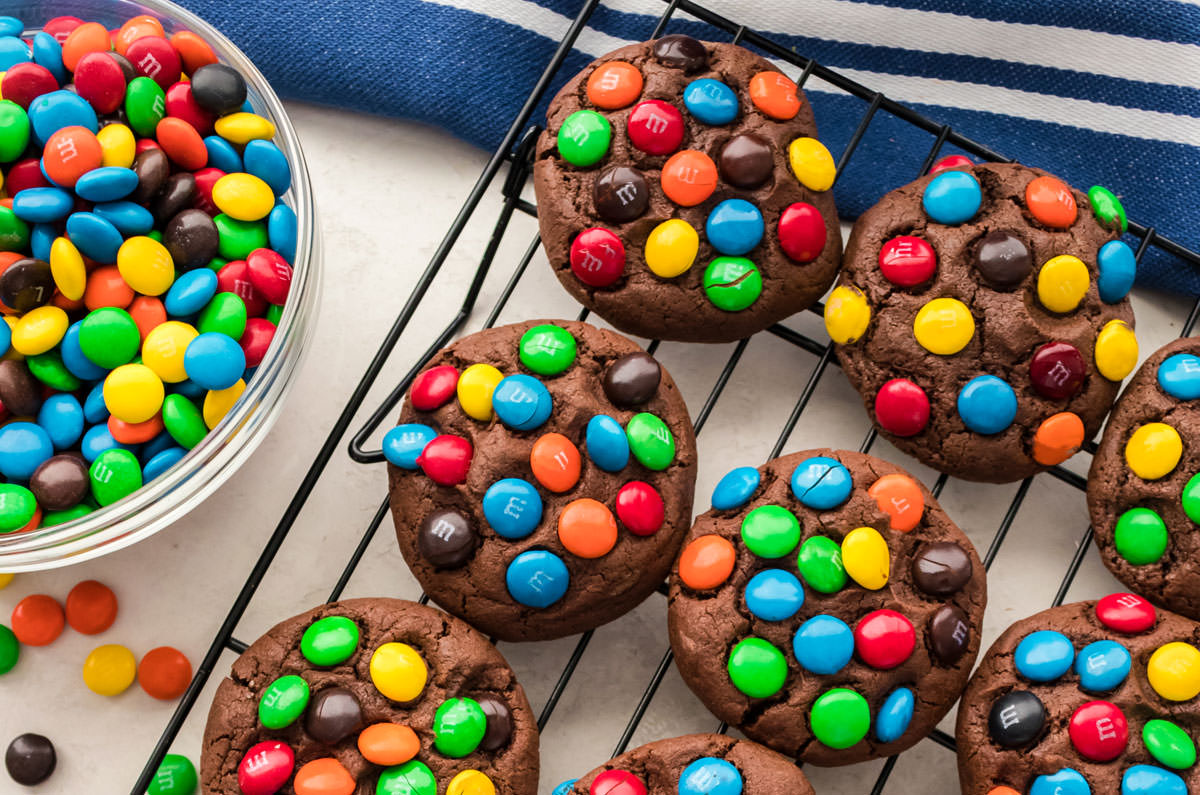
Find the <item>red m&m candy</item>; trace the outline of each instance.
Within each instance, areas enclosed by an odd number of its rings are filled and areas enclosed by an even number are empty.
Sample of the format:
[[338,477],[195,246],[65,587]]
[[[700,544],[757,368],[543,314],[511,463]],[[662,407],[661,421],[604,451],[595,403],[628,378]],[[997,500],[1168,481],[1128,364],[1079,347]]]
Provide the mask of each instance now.
[[894,284],[905,287],[916,286],[930,279],[936,271],[936,255],[931,245],[925,240],[918,237],[905,235],[892,238],[883,245],[878,258],[880,270],[887,279]]
[[578,235],[571,244],[569,257],[572,271],[579,280],[593,287],[606,287],[618,280],[624,272],[625,262],[625,252],[623,244],[615,234],[608,230],[598,227],[585,230]]
[[1124,752],[1128,739],[1128,725],[1125,717],[1117,706],[1107,701],[1097,700],[1082,705],[1073,714],[1069,723],[1069,734],[1072,744],[1081,755],[1090,760],[1100,762],[1106,762],[1114,760]]
[[902,437],[912,436],[924,430],[928,424],[930,412],[930,405],[928,397],[922,388],[908,379],[898,378],[887,381],[880,389],[875,398],[875,414],[877,422],[886,431]]
[[930,169],[930,174],[953,168],[973,165],[973,161],[969,158],[963,155],[954,154],[944,157],[937,161]]
[[137,74],[149,77],[165,90],[181,79],[182,63],[179,55],[167,39],[155,36],[147,36],[138,39],[130,44],[125,53],[126,57],[133,65]]
[[781,213],[778,225],[778,236],[781,248],[788,257],[797,262],[806,263],[816,259],[823,249],[826,242],[827,232],[824,219],[818,209],[809,203],[798,202],[790,205]]
[[252,746],[240,762],[238,768],[238,785],[243,795],[274,795],[286,784],[292,773],[295,761],[293,752],[289,746],[280,741],[265,741]]
[[667,155],[677,150],[683,141],[685,126],[680,110],[662,100],[647,100],[637,104],[630,113],[627,123],[627,132],[631,142],[637,149],[653,155]]
[[1097,618],[1102,624],[1112,630],[1126,634],[1134,634],[1146,631],[1154,626],[1156,619],[1155,609],[1148,601],[1132,593],[1114,593],[1100,599],[1096,606]]
[[0,81],[0,93],[6,99],[14,102],[27,110],[31,102],[38,96],[57,90],[59,85],[51,72],[43,66],[28,61],[10,66]]
[[623,485],[616,496],[616,511],[618,519],[634,534],[640,536],[649,536],[658,531],[664,522],[665,508],[662,497],[651,485],[642,481],[632,481]]
[[454,435],[444,434],[436,437],[426,445],[421,454],[417,459],[417,463],[425,474],[440,485],[451,486],[465,482],[473,453],[472,445],[467,439]]
[[855,649],[861,660],[873,668],[884,670],[893,668],[901,664],[910,657],[915,647],[915,631],[911,622],[903,615],[893,610],[882,609],[871,612],[860,620],[854,631]]
[[622,770],[609,770],[601,773],[593,781],[589,789],[589,795],[647,795],[648,791],[645,785],[632,773]]
[[289,290],[293,272],[291,267],[282,256],[270,249],[261,248],[251,251],[246,258],[248,276],[256,291],[272,304],[281,305],[285,303]]
[[433,411],[446,403],[455,395],[460,373],[451,365],[442,365],[427,370],[416,377],[410,391],[410,400],[413,407],[420,411]]

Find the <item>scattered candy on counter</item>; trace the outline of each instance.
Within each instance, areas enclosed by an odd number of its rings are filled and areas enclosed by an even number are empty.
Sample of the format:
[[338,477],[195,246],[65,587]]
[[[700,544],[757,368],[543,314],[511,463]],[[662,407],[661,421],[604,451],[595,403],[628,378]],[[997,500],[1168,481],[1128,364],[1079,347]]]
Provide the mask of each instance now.
[[5,758],[6,770],[13,781],[25,786],[33,786],[43,783],[53,774],[57,763],[55,747],[49,739],[39,734],[25,733],[13,739],[6,749]]
[[20,22],[2,27],[8,66],[0,81],[0,174],[6,198],[0,199],[0,371],[0,474],[0,534],[69,522],[127,496],[174,465],[216,425],[232,406],[271,344],[279,306],[287,300],[296,245],[295,213],[279,198],[291,188],[291,165],[272,140],[275,125],[250,109],[244,77],[221,62],[203,39],[185,30],[168,35],[153,16],[133,17],[116,31],[69,16],[50,20],[30,46],[20,39]]

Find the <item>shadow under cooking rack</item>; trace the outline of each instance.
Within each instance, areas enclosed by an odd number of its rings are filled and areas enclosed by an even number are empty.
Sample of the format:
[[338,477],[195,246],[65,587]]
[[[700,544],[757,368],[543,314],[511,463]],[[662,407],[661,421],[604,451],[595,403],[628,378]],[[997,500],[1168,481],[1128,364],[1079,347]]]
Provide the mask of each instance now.
[[[354,434],[347,452],[356,463],[377,465],[385,461],[380,450],[364,448],[364,444],[388,417],[394,417],[396,406],[423,365],[462,330],[474,308],[514,212],[536,215],[536,205],[520,197],[529,175],[535,141],[541,130],[529,121],[601,0],[587,0],[483,171],[324,442],[234,602],[132,790],[133,795],[144,794],[156,770],[192,709],[224,650],[241,653],[248,645],[232,635],[280,548],[405,330],[488,190],[506,163],[510,166],[502,186],[502,208],[458,312],[422,356]],[[1008,162],[1008,158],[934,120],[689,0],[668,0],[655,28],[646,31],[647,39],[661,36],[678,11],[712,26],[713,39],[727,38],[801,69],[796,81],[802,87],[811,75],[862,101],[866,109],[837,161],[838,175],[845,169],[877,112],[881,110],[928,133],[931,148],[914,177],[927,172],[946,143],[984,160]],[[778,457],[829,365],[838,366],[832,345],[778,324],[765,331],[819,358],[771,449],[770,458]],[[1136,252],[1138,262],[1151,247],[1189,267],[1200,268],[1200,254],[1157,234],[1155,229],[1129,221],[1128,232],[1141,240]],[[655,669],[612,754],[624,753],[673,660],[669,648]],[[750,342],[746,338],[735,345],[695,418],[695,431],[699,435]],[[339,598],[389,509],[386,497],[377,509],[329,595],[330,602]],[[544,729],[593,636],[590,631],[581,635],[540,713],[538,726]],[[1029,490],[1033,477],[1021,482],[983,558],[986,567],[992,564]],[[529,243],[482,327],[492,327],[540,246],[536,235]],[[1061,604],[1092,542],[1092,528],[1088,527],[1065,571],[1053,602]],[[1087,486],[1084,477],[1058,466],[1045,474],[1081,491]],[[870,792],[881,793],[898,757],[887,758]],[[1197,299],[1183,324],[1182,336],[1190,334],[1200,314],[1200,303]],[[954,738],[937,729],[930,739],[953,752]],[[860,444],[860,451],[867,452],[877,438],[873,429]],[[943,473],[931,488],[939,496],[948,479]],[[1096,443],[1088,441],[1084,452],[1094,453]],[[659,345],[656,340],[647,347],[652,354]],[[824,307],[818,305],[809,310],[820,315]]]

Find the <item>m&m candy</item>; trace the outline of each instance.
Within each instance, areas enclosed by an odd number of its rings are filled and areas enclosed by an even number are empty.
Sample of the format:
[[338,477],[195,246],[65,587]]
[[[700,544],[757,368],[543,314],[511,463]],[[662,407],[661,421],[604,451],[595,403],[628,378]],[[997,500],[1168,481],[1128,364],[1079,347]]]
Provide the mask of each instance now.
[[922,206],[931,219],[940,224],[956,225],[966,222],[975,216],[982,204],[982,190],[976,177],[969,172],[948,170],[939,172],[926,186],[922,198]]

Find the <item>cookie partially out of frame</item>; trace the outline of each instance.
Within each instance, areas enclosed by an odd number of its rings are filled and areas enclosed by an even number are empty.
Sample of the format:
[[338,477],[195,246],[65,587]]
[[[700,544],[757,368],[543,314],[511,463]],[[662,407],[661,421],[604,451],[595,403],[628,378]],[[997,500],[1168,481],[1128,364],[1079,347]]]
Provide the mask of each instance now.
[[813,790],[798,766],[792,761],[756,743],[715,734],[697,734],[652,742],[622,754],[577,780],[565,782],[554,790],[553,795],[812,795]]
[[957,742],[961,790],[966,795],[1081,795],[1085,793],[1133,795],[1186,795],[1200,787],[1195,740],[1200,727],[1200,649],[1200,625],[1180,616],[1153,608],[1145,599],[1129,593],[1116,593],[1100,599],[1052,608],[1015,623],[989,648],[964,694],[958,711]]
[[820,765],[848,764],[899,753],[929,733],[954,703],[965,684],[979,648],[986,589],[984,569],[972,545],[921,484],[891,463],[851,451],[811,450],[778,458],[759,468],[743,467],[726,474],[713,493],[713,509],[697,518],[672,575],[669,598],[669,635],[683,680],[716,716],[781,753]]
[[1088,503],[1096,541],[1104,563],[1123,584],[1157,604],[1194,619],[1200,619],[1200,337],[1175,340],[1151,355],[1128,384],[1114,408],[1093,461],[1088,481]]
[[437,793],[493,791],[502,795],[536,795],[538,778],[538,730],[523,689],[500,653],[477,631],[438,610],[402,600],[373,598],[347,600],[324,605],[276,625],[240,655],[219,687],[208,716],[201,760],[201,782],[204,795],[241,795],[247,793],[345,792],[360,795],[433,795]]
[[673,380],[654,358],[624,336],[579,322],[539,321],[494,328],[465,337],[436,355],[414,381],[397,427],[385,437],[392,509],[399,546],[412,572],[435,602],[491,636],[507,640],[540,640],[575,634],[611,621],[639,604],[663,582],[690,522],[696,467],[695,440],[687,409]]
[[841,240],[832,191],[835,163],[818,138],[812,110],[800,89],[767,60],[739,46],[676,35],[621,48],[594,61],[564,87],[549,105],[547,129],[538,142],[534,174],[542,241],[554,272],[571,295],[622,331],[640,336],[700,342],[722,342],[743,338],[814,304],[830,286],[839,267]]
[[1018,480],[1066,460],[1099,430],[1123,380],[1138,362],[1128,295],[1136,267],[1132,248],[1118,239],[1125,226],[1124,210],[1112,194],[1098,185],[1085,194],[1041,170],[1015,164],[978,164],[939,171],[891,192],[859,218],[848,242],[841,279],[825,306],[825,322],[843,368],[881,432],[900,449],[939,471],[975,481],[1004,482]]

